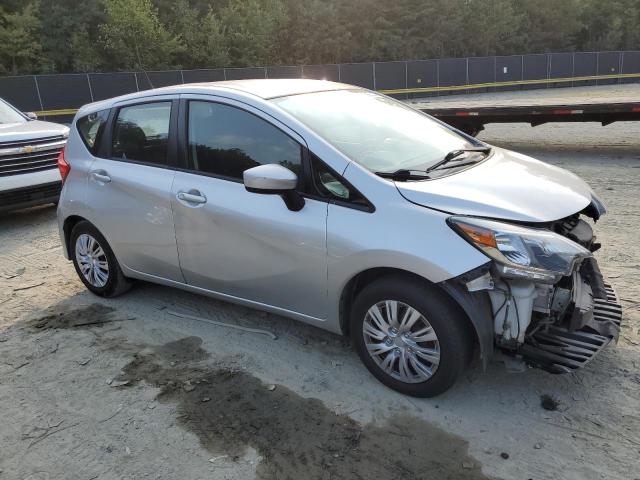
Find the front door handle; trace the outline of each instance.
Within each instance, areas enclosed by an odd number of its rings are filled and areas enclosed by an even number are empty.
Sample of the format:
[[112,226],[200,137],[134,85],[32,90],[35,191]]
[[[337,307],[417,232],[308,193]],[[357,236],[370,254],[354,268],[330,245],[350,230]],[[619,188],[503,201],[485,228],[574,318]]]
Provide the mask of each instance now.
[[91,176],[96,180],[103,183],[107,183],[111,182],[111,179],[107,172],[103,170],[95,170],[90,172]]
[[207,202],[206,197],[196,190],[191,190],[190,192],[186,192],[182,191],[178,192],[177,199],[188,203],[197,204],[203,204]]

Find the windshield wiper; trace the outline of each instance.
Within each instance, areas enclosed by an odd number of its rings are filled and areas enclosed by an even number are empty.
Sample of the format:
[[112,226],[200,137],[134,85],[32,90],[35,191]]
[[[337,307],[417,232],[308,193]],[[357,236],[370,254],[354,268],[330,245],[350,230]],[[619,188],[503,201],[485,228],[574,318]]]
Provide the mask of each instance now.
[[491,147],[487,146],[481,147],[471,147],[459,149],[454,150],[448,153],[441,161],[437,162],[433,165],[426,169],[425,173],[428,173],[448,163],[463,154],[467,152],[478,152],[487,154],[491,151]]
[[422,170],[416,170],[400,169],[392,172],[373,172],[377,175],[383,178],[386,178],[398,181],[417,180],[426,180],[431,178]]

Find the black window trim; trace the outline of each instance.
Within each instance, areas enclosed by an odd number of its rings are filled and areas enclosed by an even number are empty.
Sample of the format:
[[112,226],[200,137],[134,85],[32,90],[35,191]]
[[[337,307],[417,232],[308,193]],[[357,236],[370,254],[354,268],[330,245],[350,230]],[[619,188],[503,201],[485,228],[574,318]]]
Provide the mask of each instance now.
[[[137,102],[128,103],[112,107],[110,113],[100,146],[94,156],[107,160],[140,165],[163,169],[176,170],[177,164],[177,137],[179,106],[179,98],[156,98],[150,97]],[[116,158],[112,156],[112,151],[113,133],[116,120],[121,109],[148,104],[163,103],[171,104],[167,149],[167,164],[161,164],[129,159]]]
[[[75,127],[77,132],[86,148],[91,155],[95,157],[99,157],[102,149],[104,145],[104,139],[106,135],[108,130],[108,126],[111,118],[111,109],[107,108],[102,109],[94,111],[86,114],[79,118],[75,123]],[[82,132],[80,129],[79,122],[91,115],[99,115],[103,112],[107,112],[107,117],[105,121],[101,137],[97,139],[98,143],[94,145],[93,149],[89,145]]]
[[213,103],[237,109],[249,114],[265,122],[280,131],[300,146],[301,154],[301,168],[303,175],[299,176],[297,189],[298,193],[303,194],[305,190],[306,182],[305,165],[306,161],[305,154],[307,150],[307,146],[275,124],[267,119],[247,109],[237,105],[229,103],[219,99],[214,99],[190,97],[180,99],[180,113],[178,121],[178,157],[179,161],[177,165],[176,170],[191,174],[204,176],[233,182],[243,184],[243,179],[217,174],[195,170],[189,166],[188,140],[188,134],[189,102],[198,102]]
[[[303,193],[301,193],[303,197],[325,202],[342,207],[349,208],[369,213],[374,213],[376,209],[372,202],[340,174],[332,168],[317,155],[307,149],[305,153],[305,160],[306,167],[304,173],[307,178],[305,184],[310,187]],[[342,200],[335,197],[324,197],[317,189],[316,184],[313,178],[313,163],[311,159],[311,155],[315,156],[334,177],[348,188],[358,193],[365,201],[367,205],[362,205],[345,200]]]

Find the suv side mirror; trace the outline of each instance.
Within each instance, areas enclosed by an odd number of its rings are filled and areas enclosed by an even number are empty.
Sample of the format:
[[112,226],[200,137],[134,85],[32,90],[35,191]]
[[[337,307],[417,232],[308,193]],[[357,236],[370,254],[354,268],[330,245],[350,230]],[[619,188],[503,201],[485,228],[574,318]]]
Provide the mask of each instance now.
[[290,170],[278,164],[264,164],[248,169],[243,172],[243,180],[246,190],[253,193],[264,194],[277,194],[281,196],[289,210],[296,211],[301,210],[304,205],[304,198],[295,190],[298,183],[297,175]]
[[33,121],[33,120],[37,120],[38,118],[37,114],[33,112],[23,112],[26,117],[30,120]]

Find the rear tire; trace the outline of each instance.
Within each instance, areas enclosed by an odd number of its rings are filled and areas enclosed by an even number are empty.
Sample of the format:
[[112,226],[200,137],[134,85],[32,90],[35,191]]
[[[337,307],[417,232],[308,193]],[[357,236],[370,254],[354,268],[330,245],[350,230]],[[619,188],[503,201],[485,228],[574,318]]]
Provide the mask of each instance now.
[[417,397],[430,397],[438,395],[450,388],[469,363],[473,349],[473,337],[464,313],[445,293],[436,287],[401,275],[383,277],[366,286],[357,296],[353,304],[351,315],[350,332],[356,351],[367,368],[381,383],[401,393]]
[[131,281],[124,276],[115,256],[104,236],[88,221],[84,220],[76,224],[71,231],[69,250],[78,276],[87,288],[96,295],[109,298],[123,294],[131,288]]

